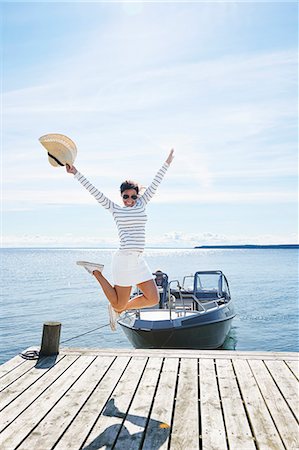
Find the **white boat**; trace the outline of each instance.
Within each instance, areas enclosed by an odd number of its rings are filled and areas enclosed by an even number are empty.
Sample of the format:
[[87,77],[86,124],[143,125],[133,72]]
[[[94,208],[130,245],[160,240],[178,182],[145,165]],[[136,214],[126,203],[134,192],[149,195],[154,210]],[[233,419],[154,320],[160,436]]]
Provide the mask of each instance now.
[[235,315],[234,306],[231,297],[228,282],[222,271],[198,271],[193,275],[184,277],[182,284],[177,280],[168,281],[168,275],[162,272],[154,274],[160,294],[160,301],[157,307],[126,311],[121,316],[118,322],[132,345],[136,348],[176,348],[199,349],[215,349],[222,346],[230,330],[233,319]]

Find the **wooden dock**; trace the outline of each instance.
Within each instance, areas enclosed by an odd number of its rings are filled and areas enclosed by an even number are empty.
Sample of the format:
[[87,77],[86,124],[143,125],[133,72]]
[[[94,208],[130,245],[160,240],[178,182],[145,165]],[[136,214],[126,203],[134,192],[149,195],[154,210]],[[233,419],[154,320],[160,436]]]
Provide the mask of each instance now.
[[294,353],[270,353],[219,351],[163,350],[62,349],[57,357],[44,357],[37,361],[25,360],[18,355],[0,367],[1,396],[0,401],[0,450],[25,449],[35,450],[60,449],[117,449],[125,450],[144,449],[151,450],[166,449],[185,450],[202,449],[206,450],[299,449],[298,428],[298,355]]

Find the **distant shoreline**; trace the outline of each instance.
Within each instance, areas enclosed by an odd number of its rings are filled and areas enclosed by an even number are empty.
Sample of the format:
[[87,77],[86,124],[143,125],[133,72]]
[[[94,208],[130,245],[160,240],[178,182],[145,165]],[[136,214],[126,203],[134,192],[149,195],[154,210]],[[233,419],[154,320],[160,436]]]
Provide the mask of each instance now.
[[193,248],[198,249],[299,249],[299,244],[284,244],[262,245],[253,245],[247,244],[249,245],[210,245],[196,246]]
[[[149,246],[145,248],[145,251],[150,250],[184,250],[207,249],[299,249],[299,244],[278,244],[266,245],[244,244],[239,244],[237,245],[206,245],[191,247],[161,247]],[[4,246],[0,248],[0,250],[101,250],[114,251],[118,249],[118,247],[103,247],[91,246],[93,247],[85,246],[29,246],[25,246],[17,247],[12,246],[4,247]]]

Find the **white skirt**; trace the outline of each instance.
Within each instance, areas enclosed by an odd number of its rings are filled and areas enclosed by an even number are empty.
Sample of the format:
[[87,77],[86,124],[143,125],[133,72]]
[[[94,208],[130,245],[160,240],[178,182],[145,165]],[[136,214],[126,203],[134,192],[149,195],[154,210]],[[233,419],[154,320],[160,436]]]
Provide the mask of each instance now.
[[134,286],[143,282],[153,279],[153,276],[151,271],[143,257],[143,252],[138,251],[134,250],[119,250],[113,255],[112,264],[112,272],[114,284],[120,286]]

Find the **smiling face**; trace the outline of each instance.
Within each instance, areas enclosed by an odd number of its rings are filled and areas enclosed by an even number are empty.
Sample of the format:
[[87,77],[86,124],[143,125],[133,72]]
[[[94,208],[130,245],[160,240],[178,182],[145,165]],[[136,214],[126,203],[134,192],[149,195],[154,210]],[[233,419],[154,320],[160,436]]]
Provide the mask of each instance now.
[[137,192],[135,189],[126,189],[121,193],[124,205],[124,206],[129,207],[131,207],[135,205],[138,197]]

